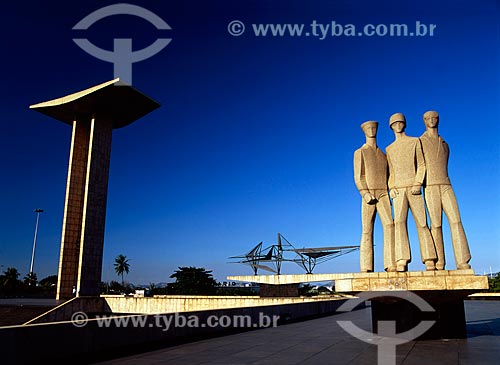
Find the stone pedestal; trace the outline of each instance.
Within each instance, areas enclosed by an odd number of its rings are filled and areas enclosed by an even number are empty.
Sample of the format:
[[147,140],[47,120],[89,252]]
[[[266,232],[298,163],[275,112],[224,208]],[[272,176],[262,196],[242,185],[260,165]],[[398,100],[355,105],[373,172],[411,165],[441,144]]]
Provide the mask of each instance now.
[[159,104],[130,86],[115,79],[79,92],[29,107],[73,127],[67,181],[56,298],[61,299],[68,299],[74,296],[92,296],[99,295],[99,286],[101,279],[108,183],[112,134],[112,130],[126,126],[157,108]]
[[[444,291],[437,291],[435,292],[414,292],[434,308],[435,312],[423,312],[414,305],[406,300],[392,297],[382,297],[371,300],[372,329],[374,333],[378,333],[378,325],[379,321],[396,321],[396,333],[400,333],[408,331],[414,328],[422,321],[435,321],[434,325],[418,339],[435,339],[466,338],[466,325],[463,299],[460,293],[451,293]],[[468,294],[463,294],[464,298]]]
[[[475,276],[473,270],[447,270],[443,271],[406,272],[384,273],[368,273],[358,277],[336,280],[336,291],[354,294],[361,292],[381,292],[379,297],[375,297],[371,299],[373,333],[378,333],[378,321],[396,321],[396,333],[405,332],[414,328],[421,322],[425,320],[435,321],[434,325],[418,339],[466,338],[466,324],[463,300],[470,294],[488,288],[487,278],[483,276]],[[435,310],[431,312],[423,311],[406,299],[391,297],[391,292],[412,292],[427,302]]]
[[[440,271],[353,273],[279,275],[228,276],[228,280],[260,283],[264,290],[273,293],[280,293],[281,289],[293,284],[329,281],[335,281],[335,291],[352,295],[369,294],[372,307],[372,319],[373,331],[377,333],[379,321],[396,321],[396,333],[406,332],[425,320],[437,322],[419,338],[458,338],[466,336],[465,317],[463,300],[469,295],[489,288],[487,276],[476,276],[472,270],[442,270]],[[431,310],[422,310],[404,298],[415,297],[415,294],[429,305]],[[391,293],[402,294],[397,297],[391,296]],[[276,287],[270,290],[266,287]]]

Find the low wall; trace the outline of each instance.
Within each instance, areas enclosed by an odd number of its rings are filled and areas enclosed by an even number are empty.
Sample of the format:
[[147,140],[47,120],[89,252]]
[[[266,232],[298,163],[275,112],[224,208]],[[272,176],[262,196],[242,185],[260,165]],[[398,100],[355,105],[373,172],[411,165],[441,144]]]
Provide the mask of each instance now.
[[476,293],[470,295],[466,298],[464,299],[471,300],[496,300],[500,301],[500,293]]
[[143,314],[170,313],[235,308],[256,307],[274,305],[296,304],[323,301],[329,301],[343,298],[321,297],[269,297],[247,296],[200,296],[162,295],[151,297],[129,297],[104,295],[100,297],[105,300],[108,311],[115,313],[126,313],[130,314],[134,313]]
[[[108,326],[100,319],[90,319],[86,324],[78,326],[68,321],[0,328],[0,340],[2,364],[39,363],[43,361],[58,362],[64,361],[87,362],[102,359],[111,354],[115,356],[123,356],[130,353],[168,346],[181,339],[188,340],[212,336],[237,330],[242,331],[258,328],[259,321],[264,316],[279,316],[279,323],[332,314],[346,300],[311,300],[300,303],[198,311],[189,312],[185,314],[173,313],[162,315],[134,315],[120,316],[121,322],[110,322]],[[244,315],[251,319],[251,325],[238,328],[223,326],[203,326],[211,316],[232,318]],[[199,326],[171,326],[165,331],[165,321],[169,320],[175,323],[175,317],[180,315],[186,318],[197,318]],[[144,322],[139,325],[133,323],[131,318],[143,318]],[[129,319],[125,325],[124,321],[125,317]]]

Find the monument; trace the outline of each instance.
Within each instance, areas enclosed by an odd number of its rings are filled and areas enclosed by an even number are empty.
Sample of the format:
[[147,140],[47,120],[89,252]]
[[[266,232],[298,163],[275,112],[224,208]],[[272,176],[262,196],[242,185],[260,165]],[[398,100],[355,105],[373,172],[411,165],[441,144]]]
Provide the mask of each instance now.
[[395,113],[390,117],[389,124],[395,135],[395,141],[386,148],[389,170],[389,178],[388,183],[394,208],[395,244],[396,271],[407,271],[407,266],[411,259],[411,255],[407,227],[408,209],[410,208],[416,224],[422,260],[427,270],[435,270],[435,262],[437,258],[435,247],[427,223],[427,219],[424,201],[421,195],[421,190],[425,175],[425,163],[419,138],[410,137],[405,134],[406,118],[402,113]]
[[[466,336],[464,300],[468,295],[489,288],[487,276],[476,276],[468,263],[471,257],[454,194],[449,180],[447,168],[449,148],[437,131],[439,116],[437,112],[432,111],[424,113],[424,120],[427,130],[420,138],[409,137],[405,135],[406,119],[402,113],[395,113],[390,117],[389,124],[395,135],[396,140],[386,148],[389,173],[388,181],[383,156],[376,146],[377,123],[372,120],[361,125],[367,141],[354,155],[355,184],[362,197],[362,219],[363,231],[360,254],[361,272],[349,273],[234,276],[228,276],[227,280],[253,282],[276,287],[275,292],[294,284],[334,280],[336,292],[369,297],[371,301],[372,333],[378,333],[379,324],[393,322],[396,333],[404,336],[425,322],[434,324],[419,338],[460,338]],[[374,213],[379,212],[384,229],[384,266],[387,272],[372,272],[372,238]],[[407,227],[408,209],[411,209],[417,228],[422,258],[426,270],[409,272],[407,266],[411,259]],[[396,272],[389,270],[386,259],[387,237],[391,216],[381,217],[387,209],[384,202],[388,185],[394,208],[394,219]],[[442,211],[447,215],[451,227],[457,270],[445,270],[445,264],[441,228]],[[423,311],[405,298],[417,297],[425,300],[432,310]],[[426,204],[431,218],[432,235],[427,225]],[[422,187],[424,188],[425,202],[422,196]]]
[[100,294],[99,289],[101,278],[109,168],[112,136],[112,130],[127,126],[160,106],[157,102],[117,78],[101,84],[63,97],[33,105],[30,108],[72,126],[72,132],[65,200],[56,299],[68,299],[74,296],[91,296]]
[[388,170],[387,160],[385,155],[378,147],[376,143],[376,137],[378,126],[378,122],[374,121],[367,121],[360,126],[366,136],[366,143],[354,153],[354,177],[356,186],[362,197],[361,207],[362,225],[362,236],[360,246],[360,268],[361,272],[374,272],[373,243],[373,235],[375,216],[377,211],[382,223],[384,234],[384,267],[387,272],[396,271],[394,252],[394,228],[391,205],[388,194],[388,188],[387,184]]
[[448,145],[438,133],[439,115],[436,111],[427,111],[423,116],[424,123],[426,127],[426,131],[420,136],[426,167],[426,172],[424,194],[431,224],[431,233],[436,249],[438,259],[435,267],[439,270],[445,269],[445,263],[444,247],[442,229],[442,220],[443,210],[446,215],[449,222],[456,264],[456,269],[470,269],[469,261],[471,257],[467,240],[461,220],[457,202],[448,174],[448,169],[449,149]]

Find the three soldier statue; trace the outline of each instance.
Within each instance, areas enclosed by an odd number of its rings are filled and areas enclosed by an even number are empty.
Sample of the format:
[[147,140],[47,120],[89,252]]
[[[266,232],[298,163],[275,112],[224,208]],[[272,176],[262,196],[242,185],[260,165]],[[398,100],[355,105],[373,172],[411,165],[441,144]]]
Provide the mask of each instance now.
[[[360,246],[360,268],[362,272],[370,272],[374,271],[373,246],[373,231],[376,212],[378,213],[382,224],[384,237],[384,270],[389,271],[407,271],[411,256],[407,227],[408,210],[410,208],[415,221],[420,245],[421,258],[427,270],[445,270],[445,260],[442,227],[442,213],[446,214],[450,227],[457,269],[470,269],[469,261],[471,257],[467,240],[461,221],[458,205],[448,175],[449,146],[438,133],[439,115],[434,111],[427,111],[423,116],[426,131],[418,138],[405,135],[406,119],[402,113],[394,113],[389,120],[389,125],[395,135],[395,140],[386,149],[387,156],[377,147],[376,140],[378,125],[377,121],[367,121],[360,126],[366,136],[366,143],[354,153],[354,177],[356,186],[362,197],[362,236]],[[426,207],[429,214],[431,227],[427,225]],[[393,217],[390,198],[392,199]]]

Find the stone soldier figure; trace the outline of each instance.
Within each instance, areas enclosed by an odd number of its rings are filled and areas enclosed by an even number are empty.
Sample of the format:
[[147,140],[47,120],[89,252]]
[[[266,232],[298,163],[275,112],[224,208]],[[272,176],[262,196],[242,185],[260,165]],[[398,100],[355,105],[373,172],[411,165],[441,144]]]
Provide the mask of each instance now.
[[431,233],[435,244],[438,260],[435,267],[439,270],[443,270],[445,266],[444,248],[442,230],[442,212],[444,211],[449,221],[456,264],[457,269],[470,269],[469,261],[471,257],[467,240],[461,220],[456,198],[449,179],[447,170],[449,154],[449,148],[447,144],[438,133],[439,116],[437,112],[433,111],[428,111],[422,116],[427,130],[425,131],[420,138],[426,165],[426,175],[424,188],[425,200],[429,213],[431,224]]
[[411,260],[411,256],[407,228],[408,208],[410,208],[416,224],[420,246],[422,261],[425,265],[427,270],[435,270],[436,252],[430,231],[427,225],[427,219],[424,201],[421,195],[421,189],[425,175],[425,163],[420,141],[417,137],[410,137],[405,134],[406,120],[402,113],[395,113],[390,117],[389,124],[395,135],[395,141],[386,148],[389,170],[389,186],[394,208],[395,244],[395,255],[397,271],[407,271],[407,265]]
[[362,217],[362,236],[360,246],[360,266],[361,272],[371,272],[374,270],[373,247],[373,235],[375,216],[377,211],[382,223],[384,234],[384,267],[386,271],[395,271],[394,244],[394,226],[392,216],[392,211],[388,194],[387,180],[388,174],[387,160],[385,154],[377,147],[376,140],[376,135],[378,126],[378,122],[374,121],[367,121],[360,126],[366,136],[366,143],[354,153],[354,178],[356,186],[362,197],[361,207]]

